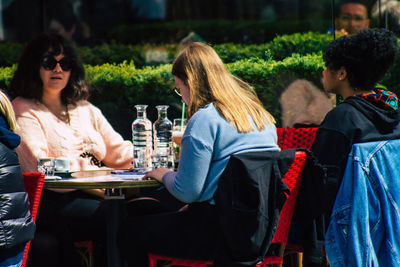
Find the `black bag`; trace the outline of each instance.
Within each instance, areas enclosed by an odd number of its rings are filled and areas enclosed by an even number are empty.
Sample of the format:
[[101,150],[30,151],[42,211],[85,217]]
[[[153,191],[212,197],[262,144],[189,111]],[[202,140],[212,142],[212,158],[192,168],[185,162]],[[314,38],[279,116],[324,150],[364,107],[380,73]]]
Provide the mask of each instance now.
[[341,180],[340,168],[338,166],[334,166],[321,164],[312,152],[306,149],[298,149],[298,150],[307,152],[307,159],[296,204],[293,220],[304,225],[309,225],[314,220],[332,209]]

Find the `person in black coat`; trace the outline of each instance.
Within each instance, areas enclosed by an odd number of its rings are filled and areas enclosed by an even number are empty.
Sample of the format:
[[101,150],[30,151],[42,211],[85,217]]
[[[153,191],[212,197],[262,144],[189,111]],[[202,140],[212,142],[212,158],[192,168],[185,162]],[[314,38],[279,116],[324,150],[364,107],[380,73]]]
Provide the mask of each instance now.
[[35,229],[35,224],[31,216],[29,209],[28,195],[25,191],[23,177],[18,158],[15,149],[20,143],[20,137],[13,132],[17,127],[13,110],[10,102],[6,95],[0,91],[0,266],[12,266],[21,264],[26,243],[34,237]]

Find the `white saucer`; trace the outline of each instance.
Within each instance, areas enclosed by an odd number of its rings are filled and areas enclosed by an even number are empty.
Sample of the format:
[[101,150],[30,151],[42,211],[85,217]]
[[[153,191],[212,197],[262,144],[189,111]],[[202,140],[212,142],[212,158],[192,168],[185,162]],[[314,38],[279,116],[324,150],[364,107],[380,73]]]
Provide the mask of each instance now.
[[54,176],[56,175],[52,176],[45,176],[45,180],[60,180],[63,178],[59,176]]

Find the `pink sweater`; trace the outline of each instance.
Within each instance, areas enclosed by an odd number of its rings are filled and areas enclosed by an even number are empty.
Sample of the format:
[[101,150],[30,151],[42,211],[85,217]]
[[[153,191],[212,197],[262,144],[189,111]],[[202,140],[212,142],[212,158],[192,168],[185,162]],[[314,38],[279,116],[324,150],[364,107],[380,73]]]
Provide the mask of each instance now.
[[47,109],[47,107],[38,101],[18,97],[12,101],[19,128],[18,133],[21,137],[21,143],[17,149],[17,151],[22,169],[25,172],[37,171],[37,159],[46,157],[63,158],[70,160],[70,170],[74,171],[81,170],[94,169],[99,168],[90,162],[90,158],[79,157],[82,153],[87,152],[91,153],[100,161],[112,168],[130,168],[133,157],[133,144],[129,141],[125,141],[111,126],[98,108],[86,101],[79,101],[76,106],[72,105],[68,105],[68,109],[70,118],[70,124],[63,122]]

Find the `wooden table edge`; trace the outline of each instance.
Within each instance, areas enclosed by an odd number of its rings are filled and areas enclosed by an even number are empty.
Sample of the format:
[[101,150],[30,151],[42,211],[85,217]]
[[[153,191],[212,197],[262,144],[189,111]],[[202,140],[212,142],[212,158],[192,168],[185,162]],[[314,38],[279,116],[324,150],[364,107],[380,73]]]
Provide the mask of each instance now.
[[162,184],[155,180],[148,180],[114,181],[109,181],[105,182],[97,181],[89,182],[73,181],[73,178],[68,180],[45,180],[44,184],[44,188],[61,189],[95,189],[118,188],[129,188],[152,187],[156,187]]

